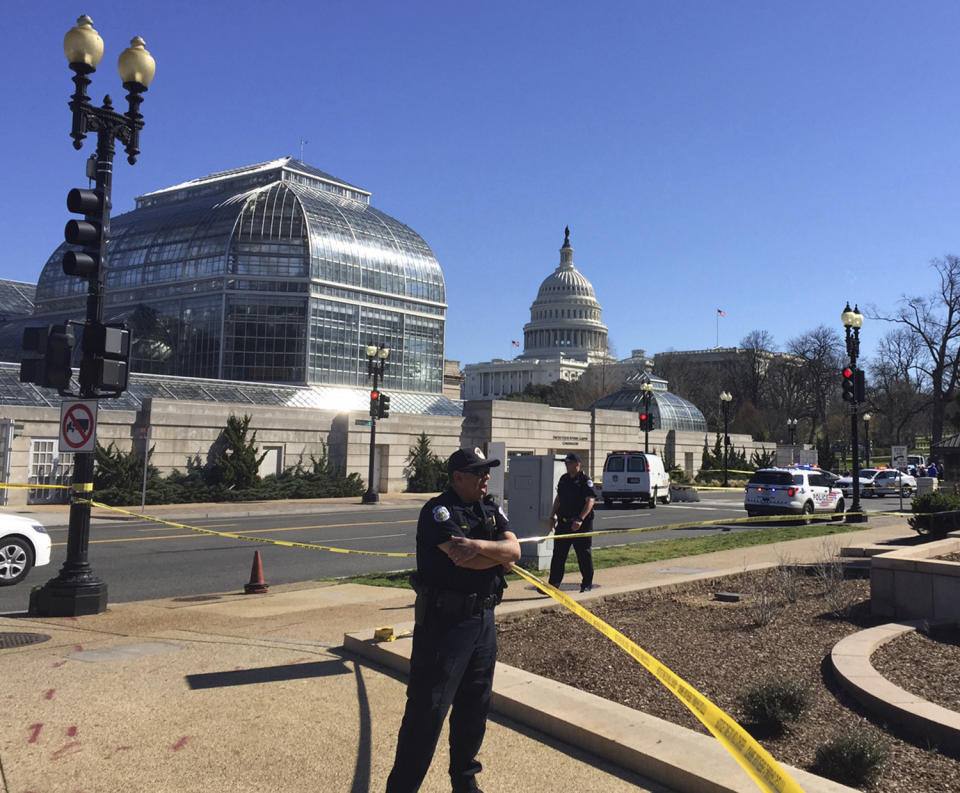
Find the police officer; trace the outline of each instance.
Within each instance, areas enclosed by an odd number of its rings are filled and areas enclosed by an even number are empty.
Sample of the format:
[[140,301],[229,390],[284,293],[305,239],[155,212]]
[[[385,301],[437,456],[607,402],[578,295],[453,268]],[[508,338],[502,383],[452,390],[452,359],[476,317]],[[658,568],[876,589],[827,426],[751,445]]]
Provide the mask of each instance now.
[[559,587],[563,579],[566,561],[572,544],[575,550],[582,579],[580,592],[589,591],[593,586],[592,537],[566,537],[580,532],[585,533],[593,531],[593,510],[597,496],[592,482],[582,470],[580,457],[574,453],[569,453],[565,458],[567,473],[561,476],[557,485],[557,494],[553,503],[550,521],[550,529],[557,528],[550,569],[549,583],[555,587]]
[[417,530],[417,573],[410,577],[417,594],[416,615],[406,707],[399,732],[394,766],[387,780],[386,793],[416,793],[429,768],[447,711],[451,708],[449,737],[450,757],[449,772],[454,793],[481,793],[475,780],[482,767],[476,758],[484,737],[497,652],[494,611],[506,585],[504,574],[521,555],[520,546],[502,510],[486,493],[490,468],[501,465],[499,460],[485,459],[480,449],[459,449],[448,458],[449,489],[426,503],[420,513]]

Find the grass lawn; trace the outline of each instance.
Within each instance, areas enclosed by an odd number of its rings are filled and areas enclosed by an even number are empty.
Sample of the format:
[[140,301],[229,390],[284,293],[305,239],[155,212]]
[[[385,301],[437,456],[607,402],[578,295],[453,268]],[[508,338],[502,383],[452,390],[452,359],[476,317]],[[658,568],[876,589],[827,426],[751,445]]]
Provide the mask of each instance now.
[[[719,551],[812,537],[833,535],[862,530],[864,524],[849,524],[838,522],[826,522],[802,526],[778,526],[750,532],[724,533],[700,537],[661,540],[593,549],[594,568],[599,569],[672,559]],[[356,583],[369,585],[395,587],[409,587],[408,577],[410,570],[384,573],[375,573],[335,579],[321,579],[328,581],[335,580],[339,583]],[[575,572],[577,568],[575,555],[571,554],[566,566],[567,572]],[[508,580],[518,580],[519,576],[510,574]]]

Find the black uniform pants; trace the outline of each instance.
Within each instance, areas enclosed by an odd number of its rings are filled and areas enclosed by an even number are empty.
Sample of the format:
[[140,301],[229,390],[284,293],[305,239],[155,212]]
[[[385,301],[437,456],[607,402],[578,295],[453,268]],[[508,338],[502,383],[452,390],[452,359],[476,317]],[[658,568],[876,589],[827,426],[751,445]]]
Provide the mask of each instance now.
[[450,774],[453,790],[469,789],[482,767],[476,758],[483,740],[490,703],[497,647],[493,608],[488,608],[476,615],[452,622],[435,613],[428,615],[425,624],[415,626],[406,707],[399,733],[394,766],[387,780],[386,793],[417,793],[431,763],[448,708],[450,712]]
[[584,523],[579,532],[570,534],[571,518],[559,518],[554,539],[553,551],[550,568],[549,583],[555,587],[559,587],[564,577],[566,561],[572,545],[575,551],[582,580],[582,586],[592,586],[594,571],[592,559],[592,537],[577,537],[580,532],[593,532],[593,519],[592,514]]

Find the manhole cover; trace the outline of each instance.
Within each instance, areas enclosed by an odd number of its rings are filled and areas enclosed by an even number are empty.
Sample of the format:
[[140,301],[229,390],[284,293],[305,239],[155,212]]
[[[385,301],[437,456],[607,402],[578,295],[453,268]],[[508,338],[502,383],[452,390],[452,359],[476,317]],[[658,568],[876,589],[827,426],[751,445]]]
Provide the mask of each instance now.
[[7,649],[39,643],[49,640],[51,636],[43,634],[14,632],[0,632],[0,649]]

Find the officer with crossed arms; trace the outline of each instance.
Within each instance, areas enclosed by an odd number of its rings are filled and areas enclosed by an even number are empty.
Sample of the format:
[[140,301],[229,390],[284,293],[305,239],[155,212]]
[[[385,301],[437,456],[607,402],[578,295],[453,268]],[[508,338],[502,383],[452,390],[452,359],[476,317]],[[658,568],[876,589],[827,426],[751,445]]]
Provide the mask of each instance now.
[[387,780],[386,793],[417,793],[431,762],[447,711],[452,708],[450,716],[450,774],[453,793],[482,793],[475,780],[482,767],[476,758],[484,737],[497,653],[494,606],[500,602],[506,583],[504,575],[521,556],[520,546],[501,508],[486,494],[490,468],[501,465],[499,460],[486,460],[479,449],[459,449],[448,459],[449,489],[426,503],[420,513],[417,530],[417,571],[410,580],[417,593],[412,653],[406,707],[399,732],[394,766]]

